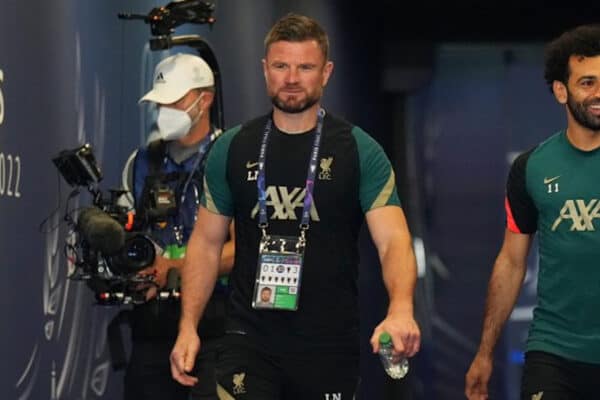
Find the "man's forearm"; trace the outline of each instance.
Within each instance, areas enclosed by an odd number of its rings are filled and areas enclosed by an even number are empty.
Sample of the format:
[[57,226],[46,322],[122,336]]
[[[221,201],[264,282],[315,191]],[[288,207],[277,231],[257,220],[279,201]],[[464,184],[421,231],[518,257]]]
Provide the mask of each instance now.
[[229,274],[231,272],[234,262],[235,244],[233,240],[230,240],[224,244],[221,254],[219,266],[219,275],[221,276]]
[[388,314],[398,312],[413,314],[413,296],[416,283],[416,261],[410,244],[406,244],[402,247],[392,246],[380,255],[384,283],[388,292],[389,298]]
[[180,328],[188,327],[192,326],[195,330],[202,315],[214,288],[218,275],[220,260],[220,251],[206,249],[195,243],[192,237],[188,246],[185,262],[181,270],[182,280],[181,298],[182,306],[182,313],[180,323]]
[[488,288],[481,341],[479,349],[479,353],[492,358],[493,351],[504,325],[517,299],[523,280],[526,269],[524,265],[512,265],[506,257],[499,256],[495,264]]

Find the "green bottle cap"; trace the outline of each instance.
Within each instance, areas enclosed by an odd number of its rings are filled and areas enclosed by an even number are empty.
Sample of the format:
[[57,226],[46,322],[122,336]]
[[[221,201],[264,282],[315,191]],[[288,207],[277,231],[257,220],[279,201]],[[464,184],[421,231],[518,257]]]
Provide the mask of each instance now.
[[379,343],[383,345],[386,345],[391,343],[391,337],[389,333],[385,332],[384,332],[380,334],[379,339]]

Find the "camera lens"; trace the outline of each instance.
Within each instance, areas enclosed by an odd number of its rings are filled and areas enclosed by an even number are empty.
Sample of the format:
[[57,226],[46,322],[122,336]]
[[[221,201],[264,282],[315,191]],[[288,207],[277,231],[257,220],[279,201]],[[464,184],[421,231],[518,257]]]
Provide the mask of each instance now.
[[143,235],[136,235],[127,239],[120,253],[112,258],[113,269],[117,270],[122,273],[129,273],[136,272],[151,265],[154,261],[156,255],[154,245],[150,239]]

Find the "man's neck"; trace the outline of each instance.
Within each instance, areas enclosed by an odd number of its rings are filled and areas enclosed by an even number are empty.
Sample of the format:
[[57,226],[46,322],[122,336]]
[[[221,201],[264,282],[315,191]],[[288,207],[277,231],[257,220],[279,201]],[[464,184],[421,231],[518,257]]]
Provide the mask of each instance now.
[[576,148],[583,151],[591,151],[600,148],[600,131],[595,131],[584,127],[577,122],[572,115],[568,114],[568,126],[566,135],[570,143]]
[[316,126],[317,118],[317,113],[320,107],[319,102],[305,111],[298,113],[288,113],[274,107],[273,112],[273,120],[276,127],[281,131],[288,134],[296,134],[306,132],[312,129]]
[[203,117],[195,124],[187,135],[177,141],[179,144],[185,147],[193,146],[197,144],[201,141],[209,134],[210,130],[210,119],[207,117]]

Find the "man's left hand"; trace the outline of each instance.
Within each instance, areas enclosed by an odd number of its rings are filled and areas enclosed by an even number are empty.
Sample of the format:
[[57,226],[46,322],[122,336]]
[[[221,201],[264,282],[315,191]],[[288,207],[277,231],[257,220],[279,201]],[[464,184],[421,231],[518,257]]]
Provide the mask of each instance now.
[[379,335],[385,331],[390,334],[394,347],[394,354],[403,357],[412,357],[418,352],[420,345],[420,330],[412,315],[397,313],[389,315],[376,327],[370,340],[374,354],[379,351]]

